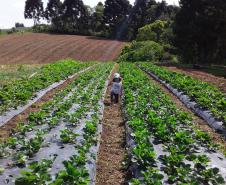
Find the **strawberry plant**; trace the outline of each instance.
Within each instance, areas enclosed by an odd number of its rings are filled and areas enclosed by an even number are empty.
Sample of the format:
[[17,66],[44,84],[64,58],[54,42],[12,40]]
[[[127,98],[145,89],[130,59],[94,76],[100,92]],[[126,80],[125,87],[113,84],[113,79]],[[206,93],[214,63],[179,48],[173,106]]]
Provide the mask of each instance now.
[[26,164],[28,157],[24,154],[22,152],[18,152],[15,157],[14,159],[16,162],[15,163],[16,165],[22,167],[20,166],[24,167]]
[[226,97],[224,93],[220,92],[220,90],[213,86],[207,83],[193,78],[184,74],[177,72],[173,72],[165,68],[161,67],[159,67],[150,63],[138,63],[141,68],[151,72],[158,76],[161,79],[167,82],[175,88],[183,92],[190,97],[191,100],[193,100],[199,104],[203,109],[210,110],[214,116],[220,120],[222,120],[226,125],[226,118],[225,120],[226,114]]
[[55,158],[51,160],[48,160],[44,159],[40,162],[33,162],[28,168],[32,171],[22,171],[22,174],[23,176],[16,179],[15,184],[16,185],[33,185],[37,184],[38,185],[42,185],[47,184],[45,183],[51,180],[50,174],[49,176],[48,172],[49,168],[51,168],[52,165],[55,159]]
[[78,168],[75,166],[73,161],[64,161],[65,170],[60,171],[57,176],[56,180],[52,183],[49,185],[60,185],[65,184],[78,185],[85,185],[89,184],[90,180],[89,179],[89,175],[86,169],[84,168]]
[[[14,164],[20,167],[26,167],[33,159],[32,157],[39,158],[41,156],[45,155],[45,150],[49,151],[56,141],[58,144],[61,140],[62,149],[63,151],[65,146],[69,146],[68,144],[75,146],[75,154],[63,162],[64,168],[56,171],[54,177],[50,173],[51,169],[50,168],[45,172],[45,176],[42,175],[42,170],[32,171],[28,166],[28,170],[24,170],[22,173],[22,177],[17,179],[17,183],[44,184],[88,184],[90,181],[90,177],[87,168],[88,159],[87,156],[93,156],[93,160],[97,156],[93,153],[90,153],[92,146],[96,146],[97,142],[97,130],[100,119],[100,115],[102,107],[101,101],[103,96],[103,90],[105,87],[105,81],[109,73],[112,68],[112,64],[106,64],[102,65],[98,65],[90,72],[86,72],[70,84],[64,89],[56,94],[53,99],[40,106],[41,110],[30,115],[29,120],[31,127],[29,127],[24,124],[20,123],[12,136],[12,141],[17,140],[19,141],[15,145],[16,150],[12,152],[9,156],[12,156]],[[9,144],[14,144],[13,142],[7,141],[3,147],[4,149],[8,150]],[[83,123],[84,125],[82,132],[78,134],[77,127],[81,127]],[[81,141],[78,144],[76,138],[78,136]],[[54,129],[57,133],[52,135]],[[63,153],[58,153],[62,158]],[[50,156],[46,155],[47,161]],[[39,149],[45,147],[44,151]],[[57,129],[62,127],[67,129]],[[65,128],[63,124],[66,124]],[[37,164],[40,164],[40,160]]]
[[61,140],[61,142],[66,143],[75,143],[76,141],[76,137],[79,136],[79,135],[73,132],[73,131],[69,129],[65,129],[60,131],[61,132],[60,136]]
[[39,136],[35,136],[37,137],[32,138],[29,140],[24,140],[24,142],[22,144],[21,150],[25,151],[26,154],[30,157],[31,157],[36,153],[38,152],[41,147],[43,140],[43,138]]
[[81,63],[70,60],[65,60],[67,61],[60,61],[52,64],[44,65],[39,71],[36,75],[31,78],[28,78],[16,80],[8,84],[7,84],[0,88],[0,113],[2,113],[12,107],[17,108],[17,106],[25,104],[28,100],[32,98],[36,92],[47,87],[55,82],[65,79],[69,76],[91,65],[91,63]]
[[[222,176],[222,171],[217,168],[213,168],[212,164],[219,165],[212,159],[210,164],[210,160],[204,152],[198,148],[203,148],[207,151],[214,146],[213,145],[208,134],[196,129],[192,122],[192,118],[186,113],[178,109],[175,104],[171,101],[167,95],[154,85],[144,73],[133,64],[123,63],[120,67],[120,73],[127,78],[124,79],[124,100],[125,116],[128,125],[132,131],[131,135],[135,143],[132,150],[132,162],[137,162],[137,170],[139,170],[141,175],[132,177],[131,184],[163,184],[166,182],[169,184],[188,184],[201,185],[220,184],[224,184],[225,179]],[[161,164],[161,169],[160,167],[156,164]],[[152,155],[148,154],[152,151]],[[153,174],[148,173],[153,171]],[[217,150],[215,147],[215,153]]]

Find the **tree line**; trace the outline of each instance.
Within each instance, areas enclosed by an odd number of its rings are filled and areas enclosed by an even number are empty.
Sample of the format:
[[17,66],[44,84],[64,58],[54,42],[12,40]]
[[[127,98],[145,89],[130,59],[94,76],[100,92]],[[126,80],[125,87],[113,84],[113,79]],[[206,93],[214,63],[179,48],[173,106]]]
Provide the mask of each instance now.
[[180,0],[180,10],[175,17],[174,24],[173,28],[175,37],[174,38],[174,44],[178,51],[179,56],[181,56],[182,61],[186,63],[193,63],[208,64],[213,63],[226,65],[226,0]]
[[[49,0],[46,7],[44,9],[42,0],[26,0],[25,10],[24,14],[26,18],[34,19],[34,24],[38,24],[41,19],[47,20],[50,24],[51,31],[59,33],[80,34],[100,36],[116,39],[121,39],[128,40],[152,38],[153,41],[158,42],[162,45],[169,51],[173,51],[184,63],[192,63],[209,64],[213,63],[226,65],[226,0],[179,0],[179,7],[170,5],[167,5],[166,1],[158,2],[154,0],[136,0],[133,6],[126,0],[106,0],[104,4],[100,2],[93,8],[84,4],[82,0]],[[163,27],[157,20],[165,21]],[[140,28],[142,34],[138,34]],[[167,29],[162,31],[162,28]]]
[[158,19],[168,20],[175,16],[179,8],[168,4],[164,1],[160,2],[156,2],[155,0],[137,0],[133,6],[132,6],[128,0],[106,0],[104,4],[100,1],[94,8],[84,4],[82,0],[64,0],[63,2],[60,0],[49,0],[46,7],[43,6],[42,0],[26,0],[25,4],[25,8],[24,15],[26,19],[34,19],[34,25],[37,25],[40,21],[42,19],[46,20],[51,26],[51,31],[59,33],[79,34],[90,35],[95,35],[118,39],[132,40],[136,37],[139,28],[145,25],[153,22]]

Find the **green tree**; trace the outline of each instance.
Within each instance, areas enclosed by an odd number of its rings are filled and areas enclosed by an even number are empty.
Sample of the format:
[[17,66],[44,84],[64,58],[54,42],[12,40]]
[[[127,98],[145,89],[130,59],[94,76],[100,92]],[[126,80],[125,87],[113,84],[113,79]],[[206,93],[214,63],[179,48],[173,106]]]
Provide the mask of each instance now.
[[175,16],[179,9],[179,7],[170,5],[166,5],[168,4],[164,1],[160,2],[157,3],[155,0],[137,0],[131,12],[131,15],[129,21],[129,26],[132,33],[132,38],[136,38],[137,32],[138,34],[138,29],[148,24],[155,22],[156,20],[160,20],[169,21],[169,22],[174,19]]
[[129,26],[132,32],[132,38],[135,38],[138,32],[138,29],[149,23],[153,22],[155,19],[153,14],[154,8],[156,4],[156,1],[154,0],[146,1],[148,0],[137,0],[135,3],[134,7],[132,8],[131,13],[129,20]]
[[179,8],[178,6],[170,5],[167,4],[166,1],[163,0],[162,2],[158,2],[154,5],[149,8],[148,7],[147,14],[147,22],[153,22],[157,20],[170,21],[172,21],[175,17],[179,10]]
[[42,0],[26,0],[25,4],[25,8],[24,15],[25,19],[33,19],[34,21],[34,25],[36,25],[40,20],[43,15],[43,4]]
[[65,31],[71,33],[83,34],[87,34],[88,30],[88,15],[87,8],[84,4],[82,0],[65,0],[63,4],[63,12],[64,10],[63,18]]
[[157,42],[162,42],[162,38],[161,38],[163,34],[166,30],[167,26],[167,22],[166,21],[157,20],[157,21],[153,22],[155,23],[149,24],[139,29],[138,36],[137,34],[137,39],[138,41],[142,41],[151,40]]
[[106,25],[108,26],[110,33],[112,37],[118,37],[118,38],[122,37],[123,33],[125,32],[126,26],[125,24],[127,20],[131,6],[128,0],[106,0],[105,4],[104,13],[104,20]]
[[94,33],[95,32],[100,32],[104,31],[104,6],[102,2],[99,2],[95,8],[95,12],[92,14],[91,23],[91,27]]
[[122,61],[129,61],[133,62],[144,61],[156,61],[154,62],[161,60],[161,59],[163,56],[163,52],[164,52],[163,48],[160,44],[153,41],[143,41],[141,42],[133,41],[130,45],[125,47],[122,51],[119,57],[119,60]]
[[156,16],[155,14],[156,18],[161,18],[159,19],[164,18],[165,14],[167,14],[168,5],[167,4],[165,0],[164,0],[161,2],[157,3],[156,10],[155,9]]
[[57,31],[58,32],[62,29],[63,25],[62,17],[63,13],[62,5],[63,5],[61,1],[59,0],[49,0],[47,4],[47,6],[45,12],[45,17],[48,22],[51,22],[53,30]]
[[45,12],[45,17],[47,20],[48,21],[52,22],[56,19],[60,17],[62,14],[62,2],[59,0],[49,0],[47,4],[47,6]]
[[184,62],[189,63],[199,63],[203,64],[210,63],[221,63],[226,64],[226,1],[224,0],[181,0],[180,3],[181,8],[179,12],[176,17],[174,29],[175,37],[175,45],[178,49],[178,51]]
[[16,24],[15,22],[15,28],[24,28],[25,27],[23,23],[21,23],[17,22]]

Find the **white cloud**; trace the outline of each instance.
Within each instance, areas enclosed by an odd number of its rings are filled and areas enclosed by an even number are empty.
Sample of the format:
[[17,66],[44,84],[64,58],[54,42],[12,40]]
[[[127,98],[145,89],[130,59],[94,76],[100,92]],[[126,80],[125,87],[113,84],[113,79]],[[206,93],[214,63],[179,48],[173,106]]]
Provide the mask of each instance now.
[[25,3],[21,1],[22,2],[18,2],[12,3],[12,7],[17,8],[23,8],[25,5]]

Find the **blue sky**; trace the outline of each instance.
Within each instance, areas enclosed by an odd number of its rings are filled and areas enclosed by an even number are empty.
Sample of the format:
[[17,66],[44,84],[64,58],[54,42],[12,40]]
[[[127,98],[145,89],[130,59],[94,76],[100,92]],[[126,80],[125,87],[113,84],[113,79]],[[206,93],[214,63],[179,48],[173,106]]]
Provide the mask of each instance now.
[[[27,26],[31,26],[33,23],[33,21],[31,20],[25,20],[24,17],[23,13],[24,11],[25,0],[1,0],[0,13],[0,29],[5,28],[10,28],[14,26],[16,21],[17,22],[24,23],[26,27]],[[92,6],[94,6],[101,0],[83,0],[85,4]],[[178,5],[178,0],[166,0],[168,4],[173,4]],[[133,4],[135,0],[130,0],[131,4]],[[43,0],[44,4],[47,4],[45,3],[49,0]],[[104,0],[101,1],[104,2]],[[157,0],[160,1],[162,0]]]

